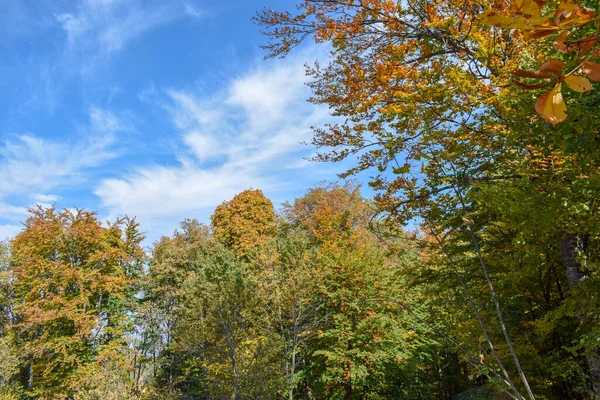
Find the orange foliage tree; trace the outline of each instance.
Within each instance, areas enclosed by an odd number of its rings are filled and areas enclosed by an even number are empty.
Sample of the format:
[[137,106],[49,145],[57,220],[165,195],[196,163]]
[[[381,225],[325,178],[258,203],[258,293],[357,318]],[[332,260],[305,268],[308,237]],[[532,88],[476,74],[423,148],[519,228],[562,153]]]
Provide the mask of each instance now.
[[124,365],[124,356],[128,351],[126,334],[130,326],[137,280],[142,268],[144,254],[140,244],[142,237],[134,220],[123,219],[104,227],[97,219],[94,213],[81,210],[74,211],[38,208],[31,210],[32,214],[25,223],[25,229],[14,239],[12,249],[12,262],[14,270],[15,312],[18,316],[18,323],[13,326],[23,344],[25,379],[23,383],[30,396],[42,398],[69,398],[99,382],[108,369]]
[[313,243],[321,246],[323,251],[328,252],[351,247],[374,238],[368,229],[372,211],[360,193],[360,186],[348,182],[343,186],[332,184],[319,186],[311,189],[302,197],[295,200],[294,203],[284,203],[283,214],[293,225],[310,233]]
[[250,189],[237,194],[232,200],[224,202],[216,208],[211,217],[212,226],[214,235],[217,239],[231,249],[238,257],[247,259],[252,256],[255,251],[271,239],[275,231],[275,213],[272,202],[266,198],[261,190],[254,190]]

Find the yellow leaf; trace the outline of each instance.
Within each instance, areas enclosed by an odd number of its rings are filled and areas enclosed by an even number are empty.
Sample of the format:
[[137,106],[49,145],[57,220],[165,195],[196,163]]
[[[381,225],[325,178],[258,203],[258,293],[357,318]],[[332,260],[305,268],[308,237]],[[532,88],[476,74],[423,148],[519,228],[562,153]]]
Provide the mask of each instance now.
[[585,61],[582,65],[582,72],[589,78],[594,81],[600,81],[600,64]]
[[551,124],[555,125],[565,120],[567,116],[566,111],[566,106],[563,100],[561,89],[562,89],[562,83],[558,83],[552,90],[543,93],[536,102],[535,109],[541,117]]
[[512,0],[510,6],[510,12],[512,16],[519,16],[517,15],[523,16],[527,18],[534,17],[541,17],[541,12],[540,8],[537,3],[531,0]]
[[562,14],[567,13],[571,13],[576,10],[580,8],[579,7],[576,3],[571,0],[563,0],[559,5],[556,10],[555,13],[555,18]]
[[531,28],[529,23],[524,18],[520,17],[511,18],[510,16],[503,14],[493,10],[488,10],[481,14],[480,21],[485,24],[502,28],[507,29],[516,29],[523,30]]
[[464,223],[468,226],[473,226],[474,224],[474,223],[473,219],[467,216],[463,216],[462,219]]
[[590,82],[586,77],[580,76],[567,76],[564,80],[567,85],[573,90],[581,93],[593,90],[593,88]]
[[501,26],[506,24],[510,21],[509,17],[503,14],[493,10],[489,10],[482,13],[479,18],[481,22],[487,25],[496,26]]

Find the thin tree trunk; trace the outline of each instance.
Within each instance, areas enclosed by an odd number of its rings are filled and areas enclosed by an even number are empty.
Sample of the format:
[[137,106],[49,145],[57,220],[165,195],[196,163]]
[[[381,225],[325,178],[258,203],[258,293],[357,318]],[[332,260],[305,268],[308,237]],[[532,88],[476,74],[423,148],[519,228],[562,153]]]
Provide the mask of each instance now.
[[294,396],[294,385],[293,381],[294,377],[296,360],[296,352],[297,346],[294,344],[291,355],[292,357],[290,374],[289,383],[289,400],[293,400]]
[[462,288],[467,301],[475,315],[486,340],[498,365],[505,377],[505,379],[511,389],[515,394],[517,398],[521,399],[523,398],[513,383],[499,356],[496,351],[483,319],[481,317],[477,307],[474,302],[462,277],[452,257],[442,240],[434,230],[432,224],[430,224],[431,233],[441,247],[444,253],[455,273]]
[[344,400],[351,400],[353,397],[353,389],[352,385],[350,381],[347,381],[345,387],[345,389]]
[[28,371],[29,369],[28,389],[31,389],[33,385],[33,362],[30,362]]
[[[579,241],[577,237],[571,234],[559,231],[560,243],[560,250],[567,279],[568,284],[570,289],[575,289],[580,283],[584,277],[584,275],[580,268],[580,264],[577,260]],[[591,353],[587,353],[586,357],[594,391],[598,398],[600,395],[600,348],[596,345]]]
[[535,398],[528,381],[521,366],[504,321],[501,307],[485,263],[476,237],[470,226],[466,227],[471,235],[472,241],[474,245],[485,277],[496,308],[498,319],[504,336],[520,376],[523,384],[531,400],[535,400]]
[[[482,255],[476,235],[471,226],[467,226],[467,229],[470,235],[478,257],[480,265],[484,274],[490,292],[496,308],[496,312],[501,329],[508,347],[511,353],[514,362],[522,382],[531,400],[535,400],[535,397],[532,391],[522,368],[511,339],[505,324],[501,307],[485,262]],[[456,180],[456,170],[453,164],[449,163],[454,173],[452,187],[463,209],[467,210],[468,208],[461,192],[460,186]],[[448,177],[440,163],[434,158],[439,167],[441,172],[447,177]]]

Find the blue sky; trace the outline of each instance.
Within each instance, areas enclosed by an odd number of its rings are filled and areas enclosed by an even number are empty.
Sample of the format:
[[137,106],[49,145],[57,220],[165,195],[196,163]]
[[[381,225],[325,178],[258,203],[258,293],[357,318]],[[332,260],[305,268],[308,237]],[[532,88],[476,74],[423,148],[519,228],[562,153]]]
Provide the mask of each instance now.
[[265,41],[249,18],[264,6],[290,10],[296,2],[284,0],[67,0],[0,0],[0,160],[0,238],[17,234],[30,206],[55,204],[60,208],[76,207],[97,210],[103,220],[125,215],[136,216],[151,241],[171,233],[185,216],[206,222],[215,206],[250,187],[262,189],[277,204],[301,195],[306,189],[323,180],[335,180],[343,165],[311,163],[303,160],[315,150],[299,143],[311,139],[310,127],[332,121],[327,109],[309,104],[303,65],[325,57],[325,50],[309,44],[285,60],[263,60],[264,51],[258,47]]

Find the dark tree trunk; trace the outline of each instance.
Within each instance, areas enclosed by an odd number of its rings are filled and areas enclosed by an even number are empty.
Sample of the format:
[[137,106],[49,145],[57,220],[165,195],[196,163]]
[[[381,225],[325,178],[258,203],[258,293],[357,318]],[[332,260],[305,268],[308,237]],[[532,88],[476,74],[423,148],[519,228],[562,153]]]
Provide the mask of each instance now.
[[353,389],[352,385],[350,381],[348,381],[345,386],[345,389],[344,400],[349,400],[353,399]]
[[580,266],[577,260],[578,246],[578,240],[574,235],[561,232],[560,235],[560,250],[565,270],[568,283],[570,289],[573,289],[577,287],[583,277],[583,274],[580,269]]
[[[584,274],[581,270],[580,265],[577,259],[580,241],[576,236],[568,233],[560,232],[560,250],[565,270],[568,283],[570,289],[575,289],[580,283],[584,277]],[[597,398],[600,396],[600,349],[597,345],[592,351],[587,353],[586,357],[593,387]]]

